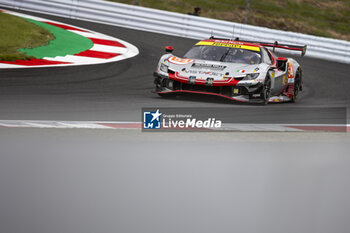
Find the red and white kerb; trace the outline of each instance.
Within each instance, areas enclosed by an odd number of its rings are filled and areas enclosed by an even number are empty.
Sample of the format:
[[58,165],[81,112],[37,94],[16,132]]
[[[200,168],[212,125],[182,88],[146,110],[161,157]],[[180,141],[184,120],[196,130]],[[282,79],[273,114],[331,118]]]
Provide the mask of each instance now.
[[93,42],[93,46],[91,49],[75,54],[53,57],[45,57],[42,59],[32,59],[27,61],[25,60],[12,62],[6,61],[0,61],[0,68],[17,68],[40,67],[65,66],[82,65],[98,64],[118,61],[136,56],[139,52],[135,46],[125,41],[93,31],[46,19],[14,12],[1,10],[4,12],[17,16],[24,17],[50,24],[81,35],[88,38]]

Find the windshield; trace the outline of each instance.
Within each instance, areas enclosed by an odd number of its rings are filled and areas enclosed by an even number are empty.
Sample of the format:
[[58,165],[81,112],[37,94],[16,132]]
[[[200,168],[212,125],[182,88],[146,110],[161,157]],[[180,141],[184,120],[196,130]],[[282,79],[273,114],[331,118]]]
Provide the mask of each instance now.
[[261,55],[257,52],[244,49],[234,48],[215,46],[208,46],[200,45],[192,47],[185,55],[184,58],[198,59],[216,61],[235,63],[250,64],[259,64],[261,61]]

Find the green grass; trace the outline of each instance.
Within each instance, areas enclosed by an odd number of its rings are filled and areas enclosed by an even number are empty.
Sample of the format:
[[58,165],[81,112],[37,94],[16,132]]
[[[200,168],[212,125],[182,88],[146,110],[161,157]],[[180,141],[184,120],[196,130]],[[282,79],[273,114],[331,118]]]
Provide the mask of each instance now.
[[49,31],[30,22],[20,17],[15,16],[7,14],[0,12],[0,60],[9,61],[19,60],[26,59],[34,58],[18,51],[19,49],[24,48],[32,48],[41,46],[46,45],[49,41],[54,39],[54,37]]
[[[335,38],[347,40],[350,40],[350,0],[255,0],[250,0],[250,11],[248,24],[284,30]],[[138,0],[139,5],[141,6],[182,13],[187,13],[192,11],[194,7],[199,6],[203,9],[201,16],[211,18],[243,23],[245,14],[247,0],[161,0]],[[129,4],[135,4],[136,0],[109,0],[112,1]]]

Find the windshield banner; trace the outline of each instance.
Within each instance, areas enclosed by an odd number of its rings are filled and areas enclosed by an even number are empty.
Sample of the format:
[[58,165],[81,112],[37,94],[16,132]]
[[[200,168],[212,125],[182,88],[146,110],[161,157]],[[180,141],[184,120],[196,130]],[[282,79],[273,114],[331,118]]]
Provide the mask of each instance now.
[[226,43],[220,42],[205,41],[201,41],[196,44],[197,45],[213,46],[226,47],[235,48],[248,50],[260,52],[260,48],[256,46],[252,46],[240,44],[229,43],[225,42]]

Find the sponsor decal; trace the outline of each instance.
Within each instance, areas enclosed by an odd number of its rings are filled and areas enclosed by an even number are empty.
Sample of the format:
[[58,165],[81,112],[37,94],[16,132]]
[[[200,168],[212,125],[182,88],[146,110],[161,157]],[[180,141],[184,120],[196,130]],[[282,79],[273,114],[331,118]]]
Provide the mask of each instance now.
[[192,59],[187,59],[181,58],[174,56],[168,58],[168,62],[179,65],[188,64],[194,62],[194,60]]
[[289,78],[288,81],[289,84],[294,83],[294,78]]
[[256,46],[244,45],[245,44],[231,43],[233,42],[229,43],[228,41],[222,42],[203,41],[201,41],[196,44],[197,45],[215,46],[226,47],[235,48],[249,50],[255,51],[259,52],[260,51],[260,47]]
[[275,78],[275,73],[274,70],[271,74],[272,78]]
[[286,83],[286,75],[283,75],[283,79],[282,82],[284,86]]
[[222,70],[226,68],[226,66],[213,64],[197,63],[195,63],[191,66],[194,68],[207,68],[216,69],[220,69]]
[[188,83],[191,84],[195,84],[196,76],[190,76],[188,79]]
[[182,72],[189,74],[204,75],[219,76],[223,76],[223,74],[215,72],[198,71],[192,70],[187,70],[183,69]]
[[288,71],[288,83],[290,84],[294,83],[294,81],[295,75],[293,66],[291,62],[290,61],[287,63],[288,69],[287,67]]
[[212,78],[207,78],[206,81],[206,85],[211,86],[213,85],[214,79]]
[[295,75],[294,72],[293,66],[291,62],[290,61],[287,63],[288,67],[288,79],[290,79],[294,78]]

